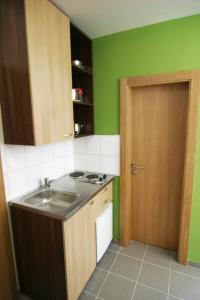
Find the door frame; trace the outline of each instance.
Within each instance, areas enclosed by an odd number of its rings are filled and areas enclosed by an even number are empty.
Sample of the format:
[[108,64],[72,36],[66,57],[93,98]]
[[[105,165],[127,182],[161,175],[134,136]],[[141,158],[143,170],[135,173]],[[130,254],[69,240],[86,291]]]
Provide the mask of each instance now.
[[187,116],[185,150],[184,166],[181,209],[181,213],[179,237],[178,258],[179,263],[183,264],[187,264],[188,252],[189,230],[190,224],[192,200],[193,182],[195,162],[196,135],[197,131],[198,108],[200,92],[200,70],[194,70],[192,71],[187,71],[172,73],[125,78],[121,79],[120,84],[120,154],[121,171],[120,184],[120,245],[127,246],[131,238],[131,186],[131,174],[130,170],[131,160],[131,148],[132,138],[130,134],[131,130],[131,92],[134,87],[138,87],[147,86],[178,83],[189,83],[189,90]]

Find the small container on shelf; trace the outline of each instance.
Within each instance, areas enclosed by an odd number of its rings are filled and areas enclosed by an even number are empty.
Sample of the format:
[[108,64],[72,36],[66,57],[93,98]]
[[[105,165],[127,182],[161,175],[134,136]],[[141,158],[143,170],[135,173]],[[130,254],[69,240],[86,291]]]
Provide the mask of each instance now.
[[81,134],[82,130],[83,129],[85,125],[83,124],[76,123],[74,124],[75,136],[79,136]]
[[80,60],[77,59],[72,61],[72,66],[76,69],[80,70],[86,73],[91,75],[92,73],[92,68],[88,66],[84,65],[83,64]]
[[82,62],[79,60],[77,59],[72,61],[72,65],[76,66],[77,67],[81,67],[82,66]]
[[72,90],[72,100],[75,101],[80,102],[84,102],[83,99],[83,92],[82,88],[75,88],[73,89]]

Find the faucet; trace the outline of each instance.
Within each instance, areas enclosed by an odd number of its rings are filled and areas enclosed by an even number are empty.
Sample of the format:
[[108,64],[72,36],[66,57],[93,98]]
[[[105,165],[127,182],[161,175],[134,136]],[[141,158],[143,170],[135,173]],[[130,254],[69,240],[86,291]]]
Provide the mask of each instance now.
[[46,189],[49,189],[53,180],[51,180],[48,178],[44,178],[44,185]]

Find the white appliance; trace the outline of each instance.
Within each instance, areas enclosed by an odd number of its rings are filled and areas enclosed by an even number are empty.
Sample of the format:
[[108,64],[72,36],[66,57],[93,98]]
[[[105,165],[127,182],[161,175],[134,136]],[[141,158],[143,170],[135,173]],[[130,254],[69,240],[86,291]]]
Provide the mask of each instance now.
[[112,240],[113,234],[113,206],[112,202],[108,204],[102,213],[96,220],[96,229],[97,257],[97,262],[99,261],[107,249],[109,245]]

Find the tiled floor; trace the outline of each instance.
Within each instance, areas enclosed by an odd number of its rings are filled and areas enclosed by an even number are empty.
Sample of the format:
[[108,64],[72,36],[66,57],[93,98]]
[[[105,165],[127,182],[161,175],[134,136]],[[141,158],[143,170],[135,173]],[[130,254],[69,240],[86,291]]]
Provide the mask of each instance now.
[[96,269],[90,279],[78,300],[163,300],[200,300],[200,268],[189,266],[185,267],[178,264],[176,258],[176,254],[160,248],[147,245],[134,241],[127,248],[123,248],[116,244],[112,243],[104,256],[98,264]]
[[126,248],[119,247],[117,244],[112,243],[104,256],[98,264],[96,269],[78,300],[150,300],[200,300],[200,268],[189,266],[185,267],[178,264],[176,258],[176,254],[164,249],[147,245],[134,241]]

